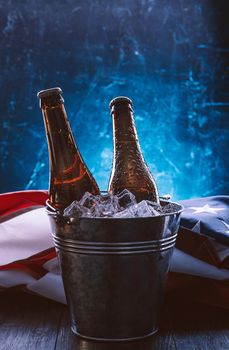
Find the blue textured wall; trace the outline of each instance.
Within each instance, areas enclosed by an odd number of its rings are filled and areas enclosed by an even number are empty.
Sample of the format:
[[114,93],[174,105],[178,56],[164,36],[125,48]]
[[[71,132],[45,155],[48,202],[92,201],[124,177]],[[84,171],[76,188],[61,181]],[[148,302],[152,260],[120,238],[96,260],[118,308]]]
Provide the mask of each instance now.
[[226,87],[227,61],[229,50],[225,43],[226,33],[226,1],[168,0],[124,0],[120,1],[102,0],[69,0],[61,1],[47,0],[0,1],[0,63],[1,67],[0,84],[0,105],[1,129],[0,152],[1,192],[15,190],[48,188],[48,156],[43,123],[36,96],[37,91],[58,85],[63,89],[67,112],[82,155],[102,188],[106,188],[112,163],[112,130],[108,107],[109,100],[118,95],[128,95],[134,102],[137,128],[144,155],[158,183],[161,194],[171,193],[175,199],[228,193],[229,183],[229,165],[228,158],[229,136],[228,91]]

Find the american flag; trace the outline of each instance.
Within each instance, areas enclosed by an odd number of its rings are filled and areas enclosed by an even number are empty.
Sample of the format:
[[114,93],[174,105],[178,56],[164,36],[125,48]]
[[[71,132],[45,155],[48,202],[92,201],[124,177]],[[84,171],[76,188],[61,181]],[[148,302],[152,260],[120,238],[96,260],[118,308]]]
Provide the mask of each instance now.
[[229,196],[215,196],[213,197],[208,197],[190,200],[181,201],[180,203],[184,206],[184,211],[181,220],[180,234],[177,241],[177,246],[186,251],[190,254],[210,263],[220,268],[229,268]]
[[[167,287],[167,295],[178,298],[182,297],[225,308],[229,308],[229,282],[229,196],[215,196],[181,201],[180,202],[184,207],[178,237],[171,264]],[[45,209],[45,202],[47,198],[47,191],[23,191],[19,192],[0,194],[0,288],[8,288],[18,286],[51,299],[66,303],[63,286],[55,251],[50,233],[51,229]]]

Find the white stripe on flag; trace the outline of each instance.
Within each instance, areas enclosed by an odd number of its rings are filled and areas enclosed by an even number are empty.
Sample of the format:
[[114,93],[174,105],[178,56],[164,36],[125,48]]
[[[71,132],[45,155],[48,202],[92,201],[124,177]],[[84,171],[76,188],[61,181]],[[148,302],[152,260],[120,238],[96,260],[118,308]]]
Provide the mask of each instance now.
[[176,248],[175,247],[173,254],[170,269],[170,271],[175,272],[191,275],[203,277],[218,280],[225,280],[229,279],[229,270],[223,269],[221,269],[207,263],[189,255],[180,250]]
[[5,271],[0,271],[0,287],[8,288],[20,285],[25,285],[36,282],[36,279],[29,275],[25,272],[20,270],[7,270]]
[[53,246],[51,235],[51,227],[49,221],[48,216],[45,211],[45,208],[39,208],[20,215],[4,222],[0,224],[0,265],[4,265],[18,260],[25,259],[31,256],[49,248]]
[[27,289],[28,289],[34,292],[47,298],[52,299],[61,303],[66,304],[66,299],[62,280],[61,275],[59,275],[55,273],[49,272],[43,277],[34,283],[27,285]]

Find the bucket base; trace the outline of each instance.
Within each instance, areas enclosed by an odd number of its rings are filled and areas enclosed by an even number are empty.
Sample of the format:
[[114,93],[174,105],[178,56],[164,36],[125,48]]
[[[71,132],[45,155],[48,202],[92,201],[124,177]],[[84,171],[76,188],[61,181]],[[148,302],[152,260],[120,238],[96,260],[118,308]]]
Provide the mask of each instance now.
[[75,327],[73,326],[72,325],[71,329],[73,333],[80,337],[88,340],[104,342],[123,342],[134,341],[147,338],[155,334],[158,330],[158,328],[155,329],[151,332],[146,335],[138,337],[124,338],[114,338],[116,339],[108,338],[99,338],[87,336],[83,335],[76,331]]

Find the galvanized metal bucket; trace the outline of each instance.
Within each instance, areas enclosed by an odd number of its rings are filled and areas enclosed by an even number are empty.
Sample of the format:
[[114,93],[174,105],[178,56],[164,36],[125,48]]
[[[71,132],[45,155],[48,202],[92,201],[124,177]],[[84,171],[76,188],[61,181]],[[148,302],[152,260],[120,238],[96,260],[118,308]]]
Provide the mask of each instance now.
[[[173,248],[175,244],[182,207],[174,202],[175,211],[169,214],[165,214],[158,217],[130,218],[67,218],[47,209],[52,225],[52,233],[61,269],[66,296],[70,314],[72,331],[83,338],[108,341],[125,341],[148,337],[156,332],[158,328],[158,319],[160,307],[162,302],[165,284]],[[168,203],[162,200],[162,206]]]

